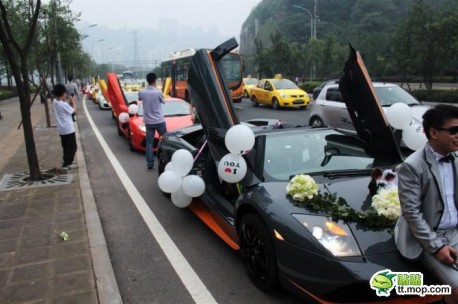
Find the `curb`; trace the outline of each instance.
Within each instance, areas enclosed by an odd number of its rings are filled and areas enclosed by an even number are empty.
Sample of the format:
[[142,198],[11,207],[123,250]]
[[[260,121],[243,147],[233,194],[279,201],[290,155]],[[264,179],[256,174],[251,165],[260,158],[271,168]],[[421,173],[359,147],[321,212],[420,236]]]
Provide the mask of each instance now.
[[78,124],[75,129],[78,148],[76,153],[78,169],[79,182],[83,205],[91,255],[94,272],[99,303],[104,304],[119,304],[123,303],[118,287],[109,255],[104,235],[91,186],[89,180],[86,164],[82,147]]

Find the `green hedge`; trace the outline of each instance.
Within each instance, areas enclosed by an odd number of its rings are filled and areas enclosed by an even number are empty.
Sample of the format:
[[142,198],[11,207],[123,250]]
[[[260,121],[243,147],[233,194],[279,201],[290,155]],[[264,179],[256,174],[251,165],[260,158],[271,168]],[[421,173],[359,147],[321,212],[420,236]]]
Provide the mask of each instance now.
[[320,85],[322,83],[319,81],[308,81],[299,85],[300,88],[310,94],[313,92],[314,88]]
[[0,100],[8,99],[14,97],[18,95],[14,93],[10,90],[6,90],[2,89],[0,91]]
[[433,90],[429,91],[425,90],[413,90],[412,95],[416,97],[418,100],[423,101],[442,103],[458,103],[458,90]]

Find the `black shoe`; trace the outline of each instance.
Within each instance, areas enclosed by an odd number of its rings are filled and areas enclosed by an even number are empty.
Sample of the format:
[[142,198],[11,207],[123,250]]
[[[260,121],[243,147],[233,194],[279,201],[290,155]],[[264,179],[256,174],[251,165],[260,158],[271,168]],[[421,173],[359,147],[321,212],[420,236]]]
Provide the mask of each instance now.
[[154,168],[154,166],[148,166],[148,170],[153,170]]

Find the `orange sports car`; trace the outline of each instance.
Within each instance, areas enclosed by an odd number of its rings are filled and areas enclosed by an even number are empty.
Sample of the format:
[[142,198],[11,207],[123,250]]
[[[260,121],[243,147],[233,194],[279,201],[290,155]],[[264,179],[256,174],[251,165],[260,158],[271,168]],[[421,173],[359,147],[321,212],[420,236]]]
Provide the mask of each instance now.
[[[129,121],[125,123],[122,123],[118,120],[117,122],[119,126],[120,135],[124,135],[128,140],[129,146],[132,151],[138,150],[141,151],[145,151],[146,143],[146,128],[143,119],[143,112],[142,101],[137,101],[138,109],[138,113],[134,115],[130,115]],[[168,97],[170,98],[165,98],[165,104],[162,105],[166,123],[167,131],[172,131],[176,129],[192,125],[193,123],[191,117],[191,109],[190,104],[183,100],[176,98]],[[154,153],[157,151],[157,144],[159,140],[159,135],[156,131],[153,146]]]
[[[115,117],[119,136],[125,136],[128,140],[131,150],[145,151],[146,143],[146,128],[143,119],[143,111],[142,102],[135,100],[138,98],[138,92],[126,92],[122,90],[119,80],[116,74],[112,73],[107,73],[107,94],[112,105],[113,117]],[[167,96],[164,99],[166,103],[162,105],[166,123],[167,131],[171,131],[176,129],[193,125],[191,105],[182,99],[174,98]],[[135,115],[130,114],[128,121],[123,123],[118,120],[121,113],[128,113],[128,106],[133,103],[138,105],[138,111]],[[156,131],[153,149],[156,152],[159,139],[158,133]],[[131,96],[135,94],[137,97]]]

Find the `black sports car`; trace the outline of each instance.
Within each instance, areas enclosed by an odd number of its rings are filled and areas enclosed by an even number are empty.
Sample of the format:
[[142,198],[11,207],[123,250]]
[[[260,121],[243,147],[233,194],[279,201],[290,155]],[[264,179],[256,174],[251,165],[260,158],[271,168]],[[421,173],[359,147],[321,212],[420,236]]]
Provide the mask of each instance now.
[[357,211],[370,208],[369,184],[371,171],[373,167],[391,168],[403,160],[383,113],[370,93],[370,82],[365,82],[356,52],[352,53],[345,70],[345,75],[341,81],[343,95],[348,99],[362,101],[347,106],[353,117],[358,117],[359,123],[355,123],[359,137],[328,128],[299,127],[259,120],[251,126],[256,137],[252,152],[244,156],[248,166],[248,173],[239,184],[229,184],[220,179],[217,172],[218,161],[228,152],[224,144],[224,136],[228,128],[239,123],[225,81],[220,59],[235,46],[230,41],[212,51],[201,50],[193,57],[189,77],[189,86],[193,103],[197,110],[202,124],[181,129],[165,134],[158,146],[159,173],[163,172],[173,153],[179,149],[188,149],[194,156],[207,143],[195,162],[192,173],[200,175],[206,183],[205,193],[198,199],[194,199],[190,208],[229,245],[236,250],[240,250],[247,273],[254,284],[261,289],[268,291],[281,285],[313,303],[368,303],[372,302],[403,303],[428,303],[432,298],[395,297],[377,297],[369,282],[373,274],[384,269],[395,271],[423,271],[417,264],[403,259],[396,250],[392,234],[385,230],[377,231],[354,222],[333,221],[326,213],[295,205],[293,200],[287,195],[286,188],[290,178],[298,174],[309,174],[319,185],[320,193],[336,194],[344,199]]

